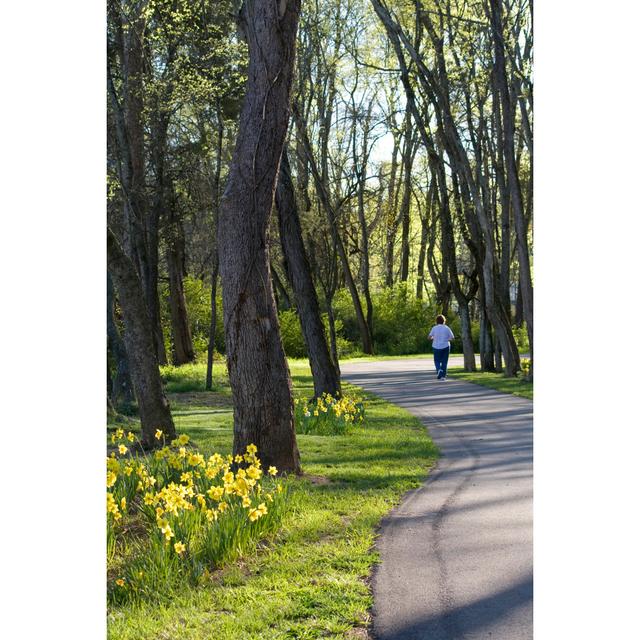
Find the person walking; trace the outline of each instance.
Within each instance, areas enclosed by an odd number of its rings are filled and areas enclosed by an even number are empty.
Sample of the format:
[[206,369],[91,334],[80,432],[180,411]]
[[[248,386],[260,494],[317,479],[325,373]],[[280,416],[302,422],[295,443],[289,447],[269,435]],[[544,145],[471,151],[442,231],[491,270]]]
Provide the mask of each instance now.
[[434,356],[434,360],[438,380],[446,379],[447,367],[450,349],[450,340],[454,339],[454,335],[450,328],[446,324],[446,318],[442,315],[436,317],[436,324],[431,330],[428,337],[432,340],[432,347]]

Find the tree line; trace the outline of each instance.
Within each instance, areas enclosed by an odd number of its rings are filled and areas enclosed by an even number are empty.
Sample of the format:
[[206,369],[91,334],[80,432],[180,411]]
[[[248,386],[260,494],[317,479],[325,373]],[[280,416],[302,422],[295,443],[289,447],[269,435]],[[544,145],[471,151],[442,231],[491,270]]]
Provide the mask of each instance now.
[[466,370],[475,370],[473,327],[478,327],[481,368],[515,375],[521,367],[515,328],[525,326],[529,351],[533,354],[532,215],[532,37],[531,2],[498,0],[463,1],[299,0],[266,1],[108,0],[108,301],[109,397],[114,409],[136,397],[146,446],[153,446],[155,429],[176,433],[157,368],[160,363],[186,364],[196,358],[183,282],[187,274],[209,284],[211,299],[206,385],[211,389],[215,339],[221,315],[217,302],[222,288],[224,344],[234,403],[234,451],[256,443],[266,462],[287,471],[299,471],[290,379],[279,331],[279,312],[288,308],[297,311],[317,393],[340,393],[339,343],[334,300],[342,290],[350,299],[362,353],[376,352],[376,292],[402,286],[416,299],[458,316]]

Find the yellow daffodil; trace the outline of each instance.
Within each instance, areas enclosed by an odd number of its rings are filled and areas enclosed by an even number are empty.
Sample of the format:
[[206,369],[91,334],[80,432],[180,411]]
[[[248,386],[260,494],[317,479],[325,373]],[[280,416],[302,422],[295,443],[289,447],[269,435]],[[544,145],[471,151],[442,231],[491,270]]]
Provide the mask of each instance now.
[[125,585],[125,580],[121,578],[115,580],[115,584],[119,586],[120,587],[124,587]]
[[273,476],[277,475],[277,468],[274,466],[270,466],[268,470],[269,475]]
[[155,437],[158,441],[159,440],[163,437],[163,432],[161,429],[157,429],[155,432]]
[[118,447],[119,453],[122,455],[126,454],[128,450],[128,449],[124,444],[120,444]]
[[224,487],[214,486],[207,490],[207,495],[212,499],[219,502],[224,494]]
[[174,548],[177,554],[180,555],[186,551],[186,545],[183,543],[179,541],[179,542],[174,543]]

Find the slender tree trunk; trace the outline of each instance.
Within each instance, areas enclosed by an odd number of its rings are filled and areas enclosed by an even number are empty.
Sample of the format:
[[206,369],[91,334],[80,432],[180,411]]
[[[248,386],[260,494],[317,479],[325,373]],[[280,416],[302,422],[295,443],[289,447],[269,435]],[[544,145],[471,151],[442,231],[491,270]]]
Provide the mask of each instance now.
[[491,331],[491,326],[488,320],[486,309],[483,309],[480,314],[480,352],[481,370],[491,372],[495,371],[493,341]]
[[[326,214],[331,234],[342,268],[345,283],[351,296],[362,341],[363,352],[367,354],[373,354],[373,343],[370,329],[364,314],[359,296],[349,263],[348,257],[337,227],[336,213],[330,201],[325,185],[314,158],[309,140],[303,123],[301,122],[300,131],[306,156],[309,162],[319,199]],[[294,110],[296,121],[300,122],[299,114]]]
[[274,464],[280,472],[300,472],[299,454],[296,442],[291,381],[279,331],[278,319],[271,282],[267,232],[289,117],[289,104],[295,53],[296,32],[300,8],[300,0],[245,0],[239,15],[240,26],[248,41],[249,51],[248,78],[234,156],[220,210],[219,239],[227,360],[234,407],[234,454],[243,454],[249,444],[256,444],[264,469]]
[[209,391],[212,390],[213,380],[213,364],[215,348],[215,338],[217,326],[217,305],[216,301],[217,293],[218,265],[218,260],[216,255],[214,266],[212,272],[211,297],[211,318],[209,332],[209,338],[207,352],[207,365],[205,385],[205,389]]
[[271,263],[270,268],[276,303],[276,308],[280,310],[287,310],[292,308],[292,303],[288,293],[282,281],[279,276],[275,266]]
[[218,228],[220,201],[220,183],[222,163],[222,152],[224,133],[224,123],[220,103],[218,99],[217,106],[217,140],[216,163],[214,174],[213,189],[213,224],[211,288],[211,316],[207,354],[207,365],[205,385],[206,390],[212,390],[213,380],[213,366],[215,347],[215,339],[217,327],[217,283],[219,272],[219,255],[217,235]]
[[316,398],[326,392],[335,397],[340,394],[340,381],[330,356],[320,312],[317,296],[304,246],[302,233],[286,147],[281,158],[279,179],[276,191],[276,207],[278,216],[280,239],[285,260],[287,276],[295,297],[296,305],[309,358],[314,384],[314,391]]
[[114,410],[118,411],[132,404],[134,398],[126,349],[117,327],[114,314],[115,300],[112,278],[107,273],[107,325],[108,347],[116,364],[116,370],[110,386],[109,394]]
[[184,261],[184,235],[181,222],[173,211],[170,214],[170,228],[168,236],[168,243],[166,256],[169,278],[169,297],[173,344],[173,362],[177,367],[194,361],[195,357],[190,327],[189,325],[183,281]]
[[464,370],[469,372],[476,371],[476,366],[473,339],[471,329],[471,323],[469,311],[469,303],[466,299],[462,301],[458,300],[458,313],[461,323],[461,335],[463,346],[464,366]]
[[142,442],[144,447],[153,448],[163,441],[154,438],[157,429],[162,430],[166,441],[174,440],[176,433],[168,402],[163,389],[153,342],[153,334],[143,291],[134,265],[124,252],[112,232],[107,230],[108,268],[118,293],[124,321],[124,340],[129,361],[132,382],[138,404],[142,430]]

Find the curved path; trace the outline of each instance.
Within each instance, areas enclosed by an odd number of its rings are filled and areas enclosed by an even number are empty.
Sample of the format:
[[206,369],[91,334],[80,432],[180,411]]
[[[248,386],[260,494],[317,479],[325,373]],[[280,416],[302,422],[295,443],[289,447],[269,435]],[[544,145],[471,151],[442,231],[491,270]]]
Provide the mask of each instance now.
[[382,558],[373,578],[374,608],[374,636],[380,640],[453,640],[464,639],[521,640],[533,638],[532,601],[532,401],[453,379],[437,381],[431,360],[401,360],[342,364],[342,375],[347,380],[405,408],[422,419],[443,455],[423,486],[409,493],[400,505],[384,518],[377,546]]

